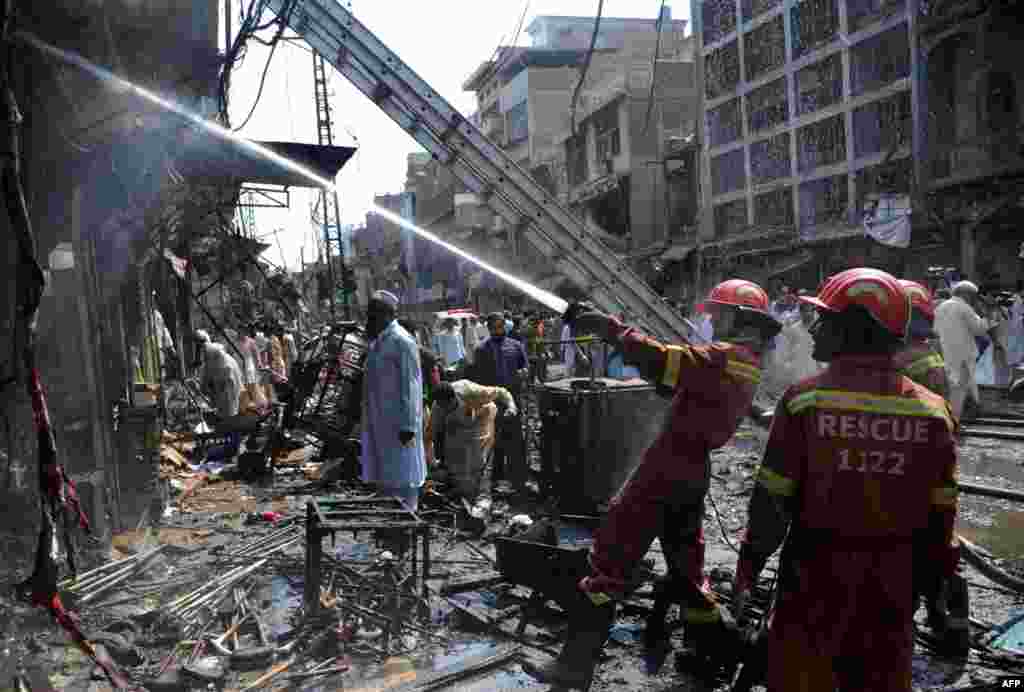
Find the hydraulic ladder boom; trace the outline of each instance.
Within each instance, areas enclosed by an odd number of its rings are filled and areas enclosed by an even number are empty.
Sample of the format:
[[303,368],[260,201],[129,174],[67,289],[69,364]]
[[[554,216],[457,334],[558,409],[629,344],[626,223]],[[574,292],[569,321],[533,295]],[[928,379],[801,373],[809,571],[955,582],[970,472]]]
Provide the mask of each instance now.
[[546,191],[533,178],[446,101],[336,0],[268,0],[268,6],[325,59],[467,186],[555,265],[556,269],[588,295],[599,308],[614,315],[625,311],[628,320],[661,339],[680,340],[690,335],[683,318],[590,231],[586,225]]

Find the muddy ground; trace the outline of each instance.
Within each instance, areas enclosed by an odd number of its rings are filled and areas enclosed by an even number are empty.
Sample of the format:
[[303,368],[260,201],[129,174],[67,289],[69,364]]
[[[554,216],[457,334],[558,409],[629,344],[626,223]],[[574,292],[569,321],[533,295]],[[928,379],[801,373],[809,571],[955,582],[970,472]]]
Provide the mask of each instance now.
[[[486,539],[505,533],[514,514],[539,515],[544,511],[537,499],[510,504],[498,500],[484,536],[470,542],[443,530],[435,533],[431,608],[426,624],[446,641],[424,635],[403,643],[406,650],[385,658],[354,645],[343,653],[351,671],[328,678],[280,685],[275,689],[319,690],[416,688],[431,676],[511,644],[520,606],[529,592],[506,585],[453,594],[448,600],[435,595],[448,583],[493,574],[494,546]],[[230,546],[272,529],[246,520],[246,513],[271,511],[300,516],[307,480],[300,471],[301,457],[271,484],[256,486],[234,481],[201,484],[185,498],[171,491],[173,510],[163,518],[151,517],[140,529],[116,536],[111,554],[88,558],[91,565],[106,559],[119,559],[161,543],[172,546],[146,577],[149,582],[203,567],[203,555],[214,546]],[[19,669],[27,673],[37,689],[106,690],[108,686],[45,615],[17,603],[7,588],[0,603],[0,690]],[[734,568],[735,555],[764,433],[744,426],[731,444],[713,454],[713,480],[705,527],[708,570]],[[713,690],[685,672],[676,671],[671,658],[658,676],[645,675],[640,642],[644,610],[651,603],[640,597],[621,614],[592,689],[599,692]],[[959,531],[991,552],[1005,569],[1024,575],[1024,508],[1008,501],[965,497],[963,501]],[[1024,487],[1024,443],[968,438],[961,447],[961,473],[964,480],[997,487]],[[302,544],[285,553],[292,565],[274,567],[261,576],[260,587],[275,633],[286,637],[289,618],[302,599]],[[941,661],[920,648],[913,661],[916,690],[954,689],[990,680],[1001,672],[974,662],[965,667]],[[967,566],[963,567],[971,586],[972,617],[986,623],[1001,623],[1024,604]],[[558,648],[565,621],[554,609],[525,629],[519,645],[530,661],[541,662]],[[545,689],[525,673],[521,664],[514,662],[449,688],[466,690]],[[92,632],[158,604],[154,597],[140,597],[134,602],[109,607],[81,609],[86,632]],[[4,577],[9,585],[28,575],[32,535],[4,535]],[[139,645],[140,658],[126,668],[143,683],[153,677],[174,645]],[[354,537],[331,549],[372,559],[384,548],[370,538]],[[228,676],[226,689],[243,689],[256,673]],[[450,518],[441,506],[426,502],[427,513],[434,506],[435,520],[447,527]],[[656,541],[649,555],[659,572],[665,567]],[[128,599],[139,592],[128,585],[123,592]],[[675,631],[674,645],[681,649],[681,631]]]

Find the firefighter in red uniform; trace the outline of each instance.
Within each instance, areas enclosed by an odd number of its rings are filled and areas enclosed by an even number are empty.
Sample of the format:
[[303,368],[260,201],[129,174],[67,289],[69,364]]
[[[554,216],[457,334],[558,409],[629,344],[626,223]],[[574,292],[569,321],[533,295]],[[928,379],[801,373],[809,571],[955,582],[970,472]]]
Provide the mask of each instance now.
[[934,337],[933,326],[935,314],[932,298],[927,288],[916,282],[905,280],[899,281],[910,298],[912,309],[912,313],[907,344],[894,358],[894,365],[897,370],[914,381],[944,398],[948,398],[948,382],[943,358],[932,346],[927,339]]
[[930,567],[948,577],[956,570],[950,548],[957,507],[955,423],[946,401],[895,371],[891,357],[903,344],[911,314],[910,299],[894,276],[864,267],[837,274],[826,281],[817,297],[801,298],[818,309],[819,318],[812,331],[815,340],[814,359],[831,363],[825,372],[790,387],[779,402],[750,505],[748,523],[736,571],[733,612],[741,620],[745,602],[765,562],[786,539],[780,560],[778,591],[768,630],[767,671],[769,692],[817,692],[836,689],[872,692],[910,692],[913,642],[913,597],[916,548],[929,553]]
[[706,302],[719,340],[707,346],[665,345],[585,305],[571,305],[563,319],[579,333],[592,333],[620,348],[626,363],[637,367],[644,378],[654,382],[663,395],[672,397],[671,410],[663,429],[610,505],[604,524],[596,534],[590,557],[591,575],[565,581],[563,593],[550,595],[569,611],[570,623],[566,642],[556,663],[535,672],[546,681],[568,687],[585,688],[590,684],[597,659],[613,621],[615,604],[637,584],[636,568],[658,536],[671,572],[685,587],[685,611],[688,633],[709,657],[728,648],[721,645],[735,630],[727,613],[721,613],[705,579],[702,527],[705,494],[709,485],[709,452],[726,444],[750,409],[760,378],[760,356],[767,343],[779,332],[780,324],[768,314],[768,296],[757,284],[735,279],[721,283],[712,290]]

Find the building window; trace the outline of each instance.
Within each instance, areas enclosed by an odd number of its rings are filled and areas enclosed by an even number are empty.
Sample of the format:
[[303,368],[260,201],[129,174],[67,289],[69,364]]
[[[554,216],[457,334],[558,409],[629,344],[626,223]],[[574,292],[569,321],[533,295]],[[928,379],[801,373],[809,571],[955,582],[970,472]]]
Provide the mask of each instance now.
[[736,13],[734,0],[704,0],[701,5],[702,31],[703,44],[708,45],[717,41],[736,29]]
[[804,0],[790,10],[793,29],[793,45],[794,59],[801,57],[813,50],[829,43],[835,39],[839,28],[839,18],[837,0]]
[[745,185],[745,163],[743,147],[713,158],[711,164],[712,186],[712,194],[716,196],[742,189]]
[[793,197],[792,188],[787,186],[756,196],[754,200],[754,213],[755,225],[778,228],[791,228],[794,224]]
[[713,211],[715,232],[718,237],[741,231],[747,228],[747,199],[740,199],[715,206]]
[[807,125],[799,130],[797,143],[798,155],[798,171],[803,174],[818,167],[834,164],[846,159],[845,123],[843,115],[841,114]]
[[797,71],[795,82],[797,115],[803,115],[839,103],[842,99],[842,64],[840,52],[836,52],[822,60]]
[[873,102],[857,109],[853,113],[853,127],[855,156],[859,158],[881,152],[888,152],[895,148],[908,145],[911,138],[910,124],[911,119],[910,91],[905,91],[890,97]]
[[589,176],[585,133],[581,133],[568,139],[565,144],[567,165],[568,182],[570,186],[577,186],[586,182]]
[[785,41],[783,17],[780,15],[766,22],[744,36],[744,49],[745,77],[748,82],[765,73],[782,66],[785,62]]
[[782,4],[782,0],[742,0],[741,4],[743,20],[748,21],[775,8]]
[[788,102],[786,96],[786,78],[784,77],[750,92],[747,96],[748,129],[752,132],[770,128],[786,122],[788,118]]
[[715,147],[730,143],[740,138],[742,127],[740,111],[740,99],[736,98],[708,111],[706,115],[708,127],[710,146]]
[[848,185],[846,174],[803,183],[800,188],[800,227],[805,229],[824,224],[845,222],[848,205]]
[[754,184],[761,184],[781,178],[791,177],[790,132],[784,132],[773,137],[753,143],[750,147],[751,173]]
[[904,10],[905,6],[905,0],[847,0],[847,12],[849,31],[853,33]]
[[871,91],[908,76],[910,67],[910,51],[906,23],[870,38],[854,46],[851,52],[851,92],[855,96]]
[[993,133],[1003,133],[1010,130],[1016,130],[1018,121],[1015,84],[1012,75],[1002,71],[989,73],[984,94],[984,110],[986,127]]
[[889,162],[888,164],[869,167],[860,170],[855,178],[858,218],[862,218],[865,213],[870,210],[875,195],[888,193],[893,194],[910,194],[912,178],[912,160],[909,156]]
[[706,98],[711,99],[716,98],[735,88],[740,78],[740,72],[738,48],[738,42],[734,41],[708,54],[705,60],[705,90]]
[[601,108],[592,118],[594,128],[597,160],[602,162],[620,154],[621,148],[619,121],[619,107],[617,101]]
[[528,138],[529,133],[528,128],[528,117],[527,102],[524,101],[509,110],[506,115],[508,123],[508,141],[510,145],[520,142]]

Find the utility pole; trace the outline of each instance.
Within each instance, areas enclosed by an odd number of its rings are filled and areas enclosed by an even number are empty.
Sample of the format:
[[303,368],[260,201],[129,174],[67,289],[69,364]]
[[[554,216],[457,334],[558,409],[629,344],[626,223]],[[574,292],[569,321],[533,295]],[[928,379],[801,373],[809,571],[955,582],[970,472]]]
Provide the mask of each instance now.
[[[347,271],[337,191],[323,188],[320,193],[320,204],[322,225],[330,286],[330,303],[332,320],[336,319],[335,293],[339,285],[344,285],[342,280],[346,277]],[[333,146],[332,122],[327,80],[326,61],[319,53],[313,52],[313,59],[315,100],[316,104],[318,142],[320,146]],[[351,311],[349,293],[346,289],[343,295],[344,319],[351,320]],[[338,273],[335,272],[332,245],[336,243],[338,254]]]

